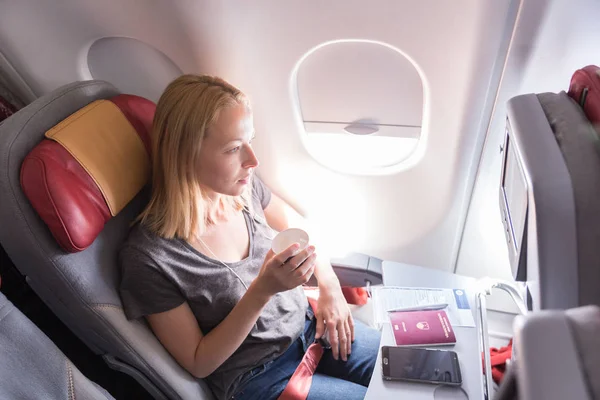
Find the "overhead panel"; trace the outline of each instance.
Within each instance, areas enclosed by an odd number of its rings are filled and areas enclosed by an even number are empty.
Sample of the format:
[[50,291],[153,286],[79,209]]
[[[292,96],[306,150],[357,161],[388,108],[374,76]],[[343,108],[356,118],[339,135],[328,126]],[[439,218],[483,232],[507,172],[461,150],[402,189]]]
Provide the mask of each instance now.
[[142,41],[127,37],[104,37],[92,42],[87,53],[87,66],[89,70],[90,78],[108,81],[124,93],[138,95],[157,102],[168,83],[183,73],[181,70],[171,59],[158,49]]

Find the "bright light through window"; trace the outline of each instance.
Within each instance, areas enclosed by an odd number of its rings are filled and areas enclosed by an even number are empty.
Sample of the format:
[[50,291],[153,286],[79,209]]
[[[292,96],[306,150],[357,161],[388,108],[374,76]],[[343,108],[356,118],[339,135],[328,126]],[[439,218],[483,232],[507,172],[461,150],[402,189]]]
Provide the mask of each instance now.
[[315,133],[307,135],[306,142],[310,152],[316,159],[347,173],[365,173],[372,169],[377,170],[400,163],[412,154],[418,143],[418,139],[380,136],[367,136],[345,135],[325,133]]

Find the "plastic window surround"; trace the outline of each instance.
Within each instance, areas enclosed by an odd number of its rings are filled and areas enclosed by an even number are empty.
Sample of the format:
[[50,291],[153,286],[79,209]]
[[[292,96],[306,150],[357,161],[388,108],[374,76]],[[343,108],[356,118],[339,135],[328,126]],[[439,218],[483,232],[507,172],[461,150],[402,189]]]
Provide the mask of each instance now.
[[[312,158],[328,169],[334,169],[338,172],[348,174],[375,176],[390,175],[406,171],[414,167],[420,162],[424,155],[427,147],[429,131],[430,111],[430,85],[423,71],[415,61],[408,55],[396,47],[383,42],[363,39],[342,39],[325,42],[314,47],[304,54],[297,62],[292,71],[289,82],[289,87],[295,121],[298,132],[302,132],[301,136],[301,141],[306,151],[310,154]],[[335,169],[334,166],[320,162],[316,157],[313,157],[307,135],[303,133],[305,131],[298,92],[297,79],[299,69],[305,59],[318,50],[326,46],[339,43],[365,43],[381,45],[398,53],[402,56],[409,60],[418,73],[423,86],[423,107],[421,133],[416,145],[414,149],[406,159],[394,165],[372,168],[358,169],[351,171],[343,169]]]

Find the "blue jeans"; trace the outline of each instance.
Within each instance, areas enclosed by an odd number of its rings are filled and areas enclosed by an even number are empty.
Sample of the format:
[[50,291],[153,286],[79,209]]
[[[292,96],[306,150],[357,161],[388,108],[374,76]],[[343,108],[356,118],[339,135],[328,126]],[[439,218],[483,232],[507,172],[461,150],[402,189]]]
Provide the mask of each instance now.
[[[326,350],[317,367],[308,396],[308,400],[364,399],[374,368],[380,343],[380,332],[355,320],[355,340],[352,345],[352,351],[346,362],[334,359],[331,350]],[[300,362],[308,346],[313,343],[316,331],[316,318],[306,320],[304,331],[296,341],[292,343],[285,353],[274,360],[255,368],[244,375],[239,389],[233,398],[245,400],[260,399],[260,400],[277,399],[284,389]]]

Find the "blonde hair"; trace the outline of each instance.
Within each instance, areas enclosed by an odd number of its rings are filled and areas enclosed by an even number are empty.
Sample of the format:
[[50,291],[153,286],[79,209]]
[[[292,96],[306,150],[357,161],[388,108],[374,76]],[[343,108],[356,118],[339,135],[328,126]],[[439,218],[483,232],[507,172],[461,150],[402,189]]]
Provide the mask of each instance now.
[[[215,216],[208,213],[208,206],[214,206],[197,180],[197,168],[200,149],[208,127],[217,120],[219,113],[223,108],[243,104],[249,108],[249,104],[245,95],[238,89],[220,78],[210,76],[187,74],[179,77],[168,85],[158,102],[152,128],[152,188],[150,201],[137,220],[161,237],[168,238],[178,237],[187,240],[204,233],[209,226],[215,223]],[[245,207],[251,207],[247,190],[240,196],[231,196],[221,195],[216,209],[227,215],[240,210]]]

